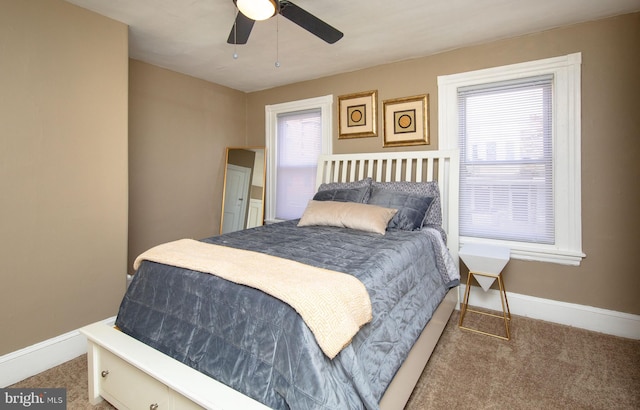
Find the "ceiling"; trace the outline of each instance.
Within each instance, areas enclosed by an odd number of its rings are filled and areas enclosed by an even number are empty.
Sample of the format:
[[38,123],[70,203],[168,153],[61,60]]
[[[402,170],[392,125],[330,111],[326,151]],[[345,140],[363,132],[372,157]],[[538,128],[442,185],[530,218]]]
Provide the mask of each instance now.
[[235,46],[226,43],[235,18],[235,6],[232,0],[66,0],[72,3],[129,25],[129,54],[131,58],[246,92],[255,91],[359,69],[433,54],[466,46],[640,10],[640,0],[340,0],[292,0],[296,4],[343,32],[345,36],[335,44],[328,44],[281,16],[256,23],[247,44]]

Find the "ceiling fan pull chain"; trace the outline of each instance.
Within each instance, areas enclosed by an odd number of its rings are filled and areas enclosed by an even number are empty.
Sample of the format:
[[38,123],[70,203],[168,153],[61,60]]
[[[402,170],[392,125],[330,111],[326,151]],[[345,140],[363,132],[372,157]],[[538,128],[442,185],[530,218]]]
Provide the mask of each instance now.
[[280,67],[279,56],[279,14],[276,14],[276,56],[275,67],[278,68]]
[[233,29],[234,39],[234,48],[233,59],[237,60],[238,59],[237,48],[237,13],[239,13],[239,9],[238,11],[236,7],[236,18],[234,18],[234,25]]

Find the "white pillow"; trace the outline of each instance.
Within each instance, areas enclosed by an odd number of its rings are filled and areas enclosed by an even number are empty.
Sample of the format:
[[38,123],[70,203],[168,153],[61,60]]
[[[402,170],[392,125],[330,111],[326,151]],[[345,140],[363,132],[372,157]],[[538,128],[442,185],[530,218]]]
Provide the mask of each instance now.
[[308,205],[298,224],[299,227],[308,226],[328,226],[343,227],[381,234],[385,235],[387,224],[393,217],[397,213],[397,209],[386,208],[374,205],[351,202],[321,201],[317,201],[311,200]]

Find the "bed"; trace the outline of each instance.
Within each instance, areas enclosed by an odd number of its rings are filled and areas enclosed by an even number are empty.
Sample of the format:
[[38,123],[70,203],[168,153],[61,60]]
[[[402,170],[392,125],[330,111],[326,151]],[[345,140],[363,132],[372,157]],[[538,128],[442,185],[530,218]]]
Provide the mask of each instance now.
[[[196,241],[182,240],[160,245],[137,258],[138,269],[122,303],[115,327],[100,322],[82,329],[88,340],[89,394],[93,404],[104,398],[119,408],[238,408],[257,409],[272,408],[323,409],[346,408],[403,409],[457,301],[458,270],[457,195],[458,152],[425,151],[417,152],[331,155],[319,159],[317,180],[318,192],[300,220],[286,221]],[[241,272],[258,270],[268,279],[259,284],[252,282],[257,275],[245,275]],[[296,291],[317,279],[319,284],[310,294]],[[314,280],[295,281],[299,272],[312,276]],[[278,274],[286,270],[284,281],[293,283],[280,285]],[[221,266],[239,273],[220,274]]]

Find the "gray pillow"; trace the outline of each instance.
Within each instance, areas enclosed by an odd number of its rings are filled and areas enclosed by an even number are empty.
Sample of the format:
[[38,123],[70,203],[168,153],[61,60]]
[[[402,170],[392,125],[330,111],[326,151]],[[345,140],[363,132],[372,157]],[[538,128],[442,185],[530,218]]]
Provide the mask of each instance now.
[[340,182],[324,183],[319,186],[318,191],[319,192],[327,190],[340,189],[347,189],[362,188],[366,187],[367,191],[364,197],[362,202],[366,203],[369,197],[369,190],[373,181],[372,178],[366,178],[361,180],[350,182]]
[[413,230],[421,229],[423,225],[428,209],[432,206],[434,198],[430,196],[420,196],[414,194],[380,188],[373,188],[368,204],[389,208],[397,209],[398,211],[389,222],[388,229]]
[[328,189],[319,191],[314,195],[313,200],[320,201],[328,201],[349,202],[364,203],[364,198],[368,195],[369,187],[361,187],[363,188],[339,189]]
[[415,195],[425,197],[433,197],[433,202],[427,211],[424,222],[424,226],[428,226],[441,229],[442,225],[442,216],[440,196],[437,182],[433,181],[425,182],[413,182],[401,181],[397,182],[372,182],[372,189],[381,188]]

